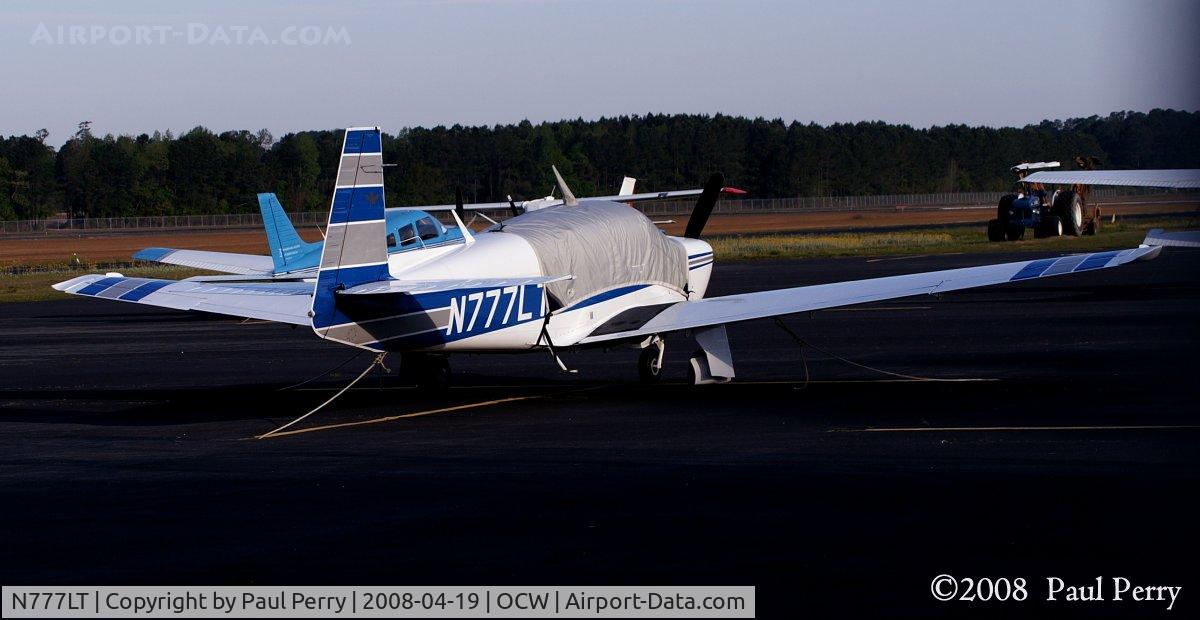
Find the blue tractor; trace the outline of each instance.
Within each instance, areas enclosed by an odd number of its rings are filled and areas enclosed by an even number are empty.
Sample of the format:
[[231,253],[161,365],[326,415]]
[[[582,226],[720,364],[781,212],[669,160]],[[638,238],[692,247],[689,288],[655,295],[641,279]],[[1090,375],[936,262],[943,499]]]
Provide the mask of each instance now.
[[[1015,241],[1024,238],[1027,229],[1032,229],[1036,238],[1053,237],[1067,235],[1096,234],[1099,223],[1098,213],[1084,221],[1084,198],[1085,188],[1060,189],[1050,190],[1040,183],[1022,183],[1018,193],[1001,196],[997,208],[997,217],[989,221],[987,231],[989,241]],[[1012,168],[1021,180],[1032,170],[1059,167],[1059,162],[1023,163]]]

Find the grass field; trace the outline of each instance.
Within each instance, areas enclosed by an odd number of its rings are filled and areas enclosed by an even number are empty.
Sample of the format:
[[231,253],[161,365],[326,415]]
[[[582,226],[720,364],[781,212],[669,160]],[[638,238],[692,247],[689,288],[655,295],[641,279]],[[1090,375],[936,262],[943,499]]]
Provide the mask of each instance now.
[[[942,253],[976,253],[1001,251],[1062,252],[1084,252],[1137,246],[1151,227],[1179,230],[1200,228],[1200,218],[1187,216],[1156,219],[1129,219],[1119,223],[1106,225],[1099,236],[1034,239],[1031,232],[1020,242],[988,243],[981,227],[969,226],[877,232],[809,233],[729,236],[709,238],[717,261],[854,256],[876,257]],[[106,271],[102,268],[86,269],[69,269],[64,265],[51,265],[26,273],[0,275],[0,303],[68,298],[68,296],[52,289],[51,285],[78,275]],[[155,278],[180,279],[209,272],[185,268],[165,266],[117,268],[123,275]]]
[[[103,269],[71,269],[63,268],[40,270],[26,273],[0,275],[0,303],[76,298],[50,288],[54,284],[81,275],[104,272]],[[120,273],[125,276],[170,279],[181,279],[210,272],[188,268],[168,266],[149,266],[119,269]]]
[[913,254],[950,253],[977,253],[995,251],[1083,252],[1137,246],[1144,238],[1147,231],[1152,228],[1189,229],[1200,227],[1200,219],[1189,216],[1157,219],[1130,219],[1114,224],[1105,224],[1100,235],[1090,236],[1034,239],[1031,231],[1027,231],[1025,239],[1015,242],[994,243],[987,241],[983,229],[975,226],[964,226],[864,233],[847,232],[755,235],[719,237],[708,240],[713,247],[717,260],[738,260],[856,256],[893,256]]

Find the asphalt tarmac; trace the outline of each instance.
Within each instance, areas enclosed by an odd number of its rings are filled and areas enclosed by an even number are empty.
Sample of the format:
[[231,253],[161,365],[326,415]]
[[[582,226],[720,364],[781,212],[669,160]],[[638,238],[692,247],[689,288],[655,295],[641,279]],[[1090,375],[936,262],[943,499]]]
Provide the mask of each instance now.
[[[769,320],[730,327],[738,379],[727,386],[684,386],[687,342],[670,340],[665,384],[639,386],[633,349],[566,351],[564,358],[579,374],[562,374],[546,354],[454,357],[455,387],[444,395],[424,395],[393,374],[374,373],[327,409],[298,425],[304,432],[263,440],[252,439],[320,403],[365,368],[369,356],[317,340],[308,330],[83,299],[0,306],[0,582],[25,584],[756,585],[760,617],[794,609],[850,614],[1165,614],[1165,603],[1044,602],[1047,577],[1083,582],[1123,575],[1140,584],[1185,586],[1168,618],[1200,611],[1196,489],[1200,474],[1200,419],[1197,410],[1196,350],[1200,339],[1200,251],[1168,247],[1159,259],[1113,270],[791,317],[786,324],[813,346],[802,348]],[[993,254],[741,263],[717,266],[712,295],[1033,258]],[[929,581],[941,573],[962,577],[1025,577],[1032,585],[1026,602],[936,602]],[[282,389],[340,365],[337,371],[294,389]]]

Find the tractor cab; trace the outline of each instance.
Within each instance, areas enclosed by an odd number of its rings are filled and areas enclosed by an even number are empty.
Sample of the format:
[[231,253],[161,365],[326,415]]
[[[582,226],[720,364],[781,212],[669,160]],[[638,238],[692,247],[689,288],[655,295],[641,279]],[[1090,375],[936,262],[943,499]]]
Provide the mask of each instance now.
[[[1083,201],[1086,195],[1086,187],[1075,186],[1070,189],[1049,189],[1041,183],[1031,183],[1023,180],[1033,171],[1057,168],[1062,164],[1054,162],[1023,163],[1010,168],[1018,177],[1016,193],[1002,196],[997,207],[997,217],[988,223],[988,237],[990,241],[1013,241],[1023,239],[1026,229],[1032,229],[1036,238],[1096,233],[1099,225],[1099,209],[1085,222]],[[1095,168],[1095,158],[1077,158],[1077,163]]]

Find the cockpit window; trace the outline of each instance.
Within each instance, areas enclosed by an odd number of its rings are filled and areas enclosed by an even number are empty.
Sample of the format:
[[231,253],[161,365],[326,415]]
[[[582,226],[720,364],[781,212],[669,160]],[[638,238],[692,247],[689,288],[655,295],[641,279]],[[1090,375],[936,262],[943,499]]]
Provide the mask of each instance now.
[[418,234],[422,240],[428,240],[437,238],[443,234],[443,230],[440,224],[431,217],[427,216],[416,221],[416,229]]
[[400,245],[405,246],[415,243],[417,239],[416,233],[412,224],[407,224],[399,229]]
[[387,236],[387,247],[392,248],[396,247],[397,241],[395,233],[389,233]]

